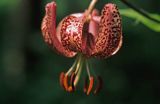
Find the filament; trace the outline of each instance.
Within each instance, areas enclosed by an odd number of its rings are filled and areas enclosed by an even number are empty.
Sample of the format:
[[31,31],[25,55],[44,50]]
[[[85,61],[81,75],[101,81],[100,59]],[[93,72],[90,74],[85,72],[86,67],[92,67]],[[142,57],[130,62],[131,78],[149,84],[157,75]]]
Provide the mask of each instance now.
[[91,76],[89,68],[88,61],[86,59],[86,67],[87,73],[90,79]]
[[76,86],[80,78],[82,71],[82,69],[84,61],[85,58],[82,56],[81,55],[81,60],[77,69],[76,70],[77,75],[76,76],[74,83],[74,86]]
[[74,69],[77,63],[79,63],[80,59],[79,61],[80,56],[78,55],[75,61],[71,67],[67,72],[65,75],[67,75],[67,76],[71,74],[71,73]]

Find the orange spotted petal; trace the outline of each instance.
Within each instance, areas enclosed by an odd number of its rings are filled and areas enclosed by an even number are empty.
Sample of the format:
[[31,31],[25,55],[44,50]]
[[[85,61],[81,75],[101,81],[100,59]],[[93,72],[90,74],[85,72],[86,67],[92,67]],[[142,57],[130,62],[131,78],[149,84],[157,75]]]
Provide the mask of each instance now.
[[59,32],[56,32],[56,3],[54,2],[50,2],[52,3],[48,3],[45,8],[46,12],[46,13],[43,19],[41,27],[42,32],[43,36],[44,39],[46,43],[59,53],[67,57],[71,57],[75,56],[76,53],[67,49],[64,48],[62,44],[60,39],[59,38],[59,34],[60,36]]
[[66,49],[71,50],[77,52],[81,52],[82,42],[82,32],[83,26],[82,17],[77,17],[74,15],[70,15],[66,17],[62,20],[61,24],[60,28],[61,26],[60,32],[61,36],[61,40],[63,45]]
[[[85,21],[86,17],[85,19],[85,12],[84,14],[80,13],[76,13],[78,14],[73,14],[68,16],[64,18],[60,24],[60,26],[58,26],[62,29],[60,29],[61,39],[63,45],[66,49],[77,52],[81,52],[82,53],[88,57],[91,56],[92,51],[94,47],[93,46],[95,45],[95,41],[93,40],[95,40],[94,36],[95,35],[95,31],[93,31],[93,29],[92,28],[92,32],[94,32],[94,35],[91,33],[89,31],[90,25],[89,27],[90,23],[91,22]],[[93,24],[92,22],[91,24]]]
[[96,42],[95,48],[93,52],[96,57],[102,58],[106,58],[113,55],[114,54],[119,50],[122,44],[122,28],[121,19],[117,6],[114,4],[109,3],[111,4],[106,4],[103,9],[101,13],[101,17],[99,25],[99,33],[97,37]]

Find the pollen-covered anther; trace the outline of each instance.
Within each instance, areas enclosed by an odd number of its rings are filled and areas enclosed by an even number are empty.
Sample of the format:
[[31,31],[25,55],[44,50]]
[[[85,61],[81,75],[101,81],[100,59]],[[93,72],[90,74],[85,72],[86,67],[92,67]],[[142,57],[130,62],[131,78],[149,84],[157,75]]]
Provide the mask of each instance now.
[[69,76],[65,75],[63,82],[65,90],[68,91],[69,91],[68,88],[69,90],[68,81],[68,77]]
[[60,80],[60,85],[66,90],[64,86],[64,81],[65,73],[63,72],[61,72],[59,82]]
[[89,79],[89,85],[88,83],[88,79],[86,77],[84,88],[84,94],[85,92],[88,96],[92,90],[94,82],[94,78],[91,76]]
[[69,92],[71,92],[75,91],[74,81],[75,81],[76,74],[73,72],[71,75],[70,81],[70,85],[68,89]]
[[[90,94],[94,86],[95,81],[94,83],[94,77],[91,76],[89,79],[89,83],[88,80],[88,78],[85,79],[84,92],[85,93],[88,95]],[[93,94],[97,94],[99,92],[101,92],[99,91],[103,88],[102,87],[103,82],[100,76],[97,77],[97,82],[96,80],[97,84],[94,91],[93,90]]]
[[[74,80],[75,80],[75,73],[72,73],[70,76],[65,74],[64,72],[63,72],[60,74],[60,85],[64,88],[64,90],[66,90],[67,92],[72,92],[75,91]],[[70,80],[70,81],[69,81]],[[70,82],[70,83],[69,83]]]

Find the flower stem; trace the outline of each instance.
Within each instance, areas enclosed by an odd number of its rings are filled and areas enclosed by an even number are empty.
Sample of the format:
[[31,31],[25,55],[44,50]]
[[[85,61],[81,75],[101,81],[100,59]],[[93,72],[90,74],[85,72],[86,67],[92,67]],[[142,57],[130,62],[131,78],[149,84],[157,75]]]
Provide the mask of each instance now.
[[85,16],[88,18],[89,15],[92,11],[95,5],[98,0],[92,0],[87,10],[86,11]]

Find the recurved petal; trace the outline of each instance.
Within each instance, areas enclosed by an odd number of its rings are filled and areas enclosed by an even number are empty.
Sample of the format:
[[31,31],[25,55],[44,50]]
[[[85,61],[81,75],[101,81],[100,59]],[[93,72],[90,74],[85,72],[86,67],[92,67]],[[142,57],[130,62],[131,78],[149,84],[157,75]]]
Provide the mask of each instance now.
[[71,57],[75,56],[76,53],[67,49],[64,48],[59,38],[59,36],[60,34],[56,32],[56,3],[54,2],[50,2],[52,3],[48,3],[45,8],[46,12],[45,17],[43,19],[41,27],[42,32],[44,40],[45,40],[45,42],[55,50],[56,50],[56,52],[61,54],[67,57]]
[[[92,21],[92,22],[90,25],[90,22],[84,20],[86,19],[85,14],[80,13],[76,13],[68,16],[64,18],[58,27],[60,27],[60,31],[61,37],[60,36],[63,45],[66,49],[71,50],[76,52],[80,52],[89,57],[92,55],[92,52],[94,48],[95,44],[95,36],[98,31],[98,24],[97,22]],[[92,16],[97,15],[97,11],[96,10]],[[89,33],[89,28],[92,28],[90,32]],[[95,25],[93,26],[89,26],[91,25]],[[93,29],[97,29],[97,30],[93,30]]]
[[109,3],[111,4],[106,4],[103,9],[101,13],[101,18],[99,26],[99,32],[98,36],[96,40],[96,43],[94,53],[95,56],[101,58],[106,58],[113,55],[114,54],[119,50],[122,44],[122,28],[121,19],[117,6],[114,4]]
[[61,40],[64,47],[69,50],[77,52],[81,52],[82,51],[81,46],[82,48],[82,35],[83,23],[84,25],[83,20],[83,15],[79,13],[77,14],[70,15],[66,17],[62,20],[60,28]]

